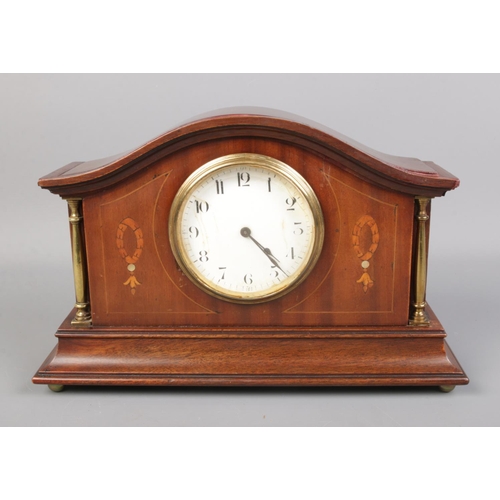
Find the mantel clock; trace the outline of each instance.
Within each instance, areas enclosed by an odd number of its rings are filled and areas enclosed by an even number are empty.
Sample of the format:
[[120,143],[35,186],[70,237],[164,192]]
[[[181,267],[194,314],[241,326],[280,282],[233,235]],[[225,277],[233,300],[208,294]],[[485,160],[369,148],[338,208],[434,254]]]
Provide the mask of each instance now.
[[435,385],[446,391],[469,381],[444,339],[447,334],[425,300],[431,200],[458,186],[459,180],[432,162],[381,154],[321,126],[298,117],[254,107],[214,113],[181,126],[128,153],[101,160],[72,163],[40,179],[39,184],[68,202],[76,299],[75,306],[56,333],[58,343],[32,380],[58,391],[65,385],[285,385],[289,386],[382,385]]

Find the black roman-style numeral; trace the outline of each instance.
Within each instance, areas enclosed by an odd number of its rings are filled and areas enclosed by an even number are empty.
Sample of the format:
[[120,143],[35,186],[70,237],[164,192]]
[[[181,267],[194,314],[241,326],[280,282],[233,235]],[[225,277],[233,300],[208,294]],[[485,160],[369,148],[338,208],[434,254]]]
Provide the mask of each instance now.
[[204,213],[208,212],[209,208],[209,206],[208,202],[195,200],[196,210],[197,213]]
[[293,232],[296,235],[300,235],[304,233],[304,230],[299,226],[303,223],[301,222],[295,222],[294,225],[296,226]]
[[270,273],[271,278],[276,279],[279,281],[281,281],[280,277],[279,272],[276,268],[278,266],[272,265],[271,267],[272,271]]
[[222,271],[222,275],[219,279],[218,281],[224,280],[225,278],[225,273],[226,267],[219,267],[218,269]]
[[249,183],[250,181],[250,174],[247,172],[239,172],[237,173],[238,187],[250,187]]
[[223,181],[221,180],[215,180],[216,186],[216,190],[217,194],[224,194],[224,188]]
[[291,198],[286,198],[285,202],[289,208],[287,208],[288,211],[295,210],[294,206],[296,202],[297,201],[295,197],[289,197]]

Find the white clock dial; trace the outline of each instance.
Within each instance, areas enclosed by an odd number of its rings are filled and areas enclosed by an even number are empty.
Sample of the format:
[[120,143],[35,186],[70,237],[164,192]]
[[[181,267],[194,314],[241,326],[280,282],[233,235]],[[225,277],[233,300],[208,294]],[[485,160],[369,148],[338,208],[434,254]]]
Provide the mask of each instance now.
[[290,167],[279,161],[265,156],[252,154],[238,154],[217,159],[201,167],[185,181],[173,202],[169,228],[172,247],[181,268],[196,284],[209,293],[225,300],[250,303],[269,300],[289,291],[304,279],[318,258],[323,239],[323,221],[319,202],[307,182]]

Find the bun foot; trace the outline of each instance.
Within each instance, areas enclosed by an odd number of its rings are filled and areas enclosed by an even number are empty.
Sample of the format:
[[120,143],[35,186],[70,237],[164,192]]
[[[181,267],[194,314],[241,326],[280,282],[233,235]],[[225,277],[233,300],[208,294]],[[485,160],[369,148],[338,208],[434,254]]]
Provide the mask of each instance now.
[[48,387],[51,391],[56,392],[60,392],[64,390],[64,385],[54,384],[48,384]]
[[440,387],[439,385],[439,390],[446,393],[453,391],[455,389],[455,385],[441,385]]

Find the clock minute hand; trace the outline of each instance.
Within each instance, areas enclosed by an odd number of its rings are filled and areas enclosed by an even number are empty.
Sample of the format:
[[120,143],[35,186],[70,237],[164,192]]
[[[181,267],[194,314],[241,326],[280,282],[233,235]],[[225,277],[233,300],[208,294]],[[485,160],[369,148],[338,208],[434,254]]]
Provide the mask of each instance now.
[[265,248],[250,235],[249,236],[249,237],[268,257],[273,259],[279,262],[279,260],[273,256],[271,251],[267,248]]
[[279,265],[279,260],[275,257],[273,255],[270,249],[265,247],[259,243],[256,239],[251,236],[251,230],[246,227],[241,229],[240,233],[243,237],[250,238],[265,255],[267,256],[274,266],[278,268],[283,274],[288,275]]
[[263,252],[269,259],[273,264],[275,266],[279,269],[286,275],[288,276],[279,265],[279,260],[275,257],[273,255],[270,249],[269,248],[265,248],[250,235],[249,236],[249,237]]
[[265,249],[264,253],[266,254],[273,264],[276,267],[286,276],[288,276],[288,274],[280,267],[278,263],[279,261],[275,258],[274,258],[270,252],[268,252],[265,251],[270,249]]

